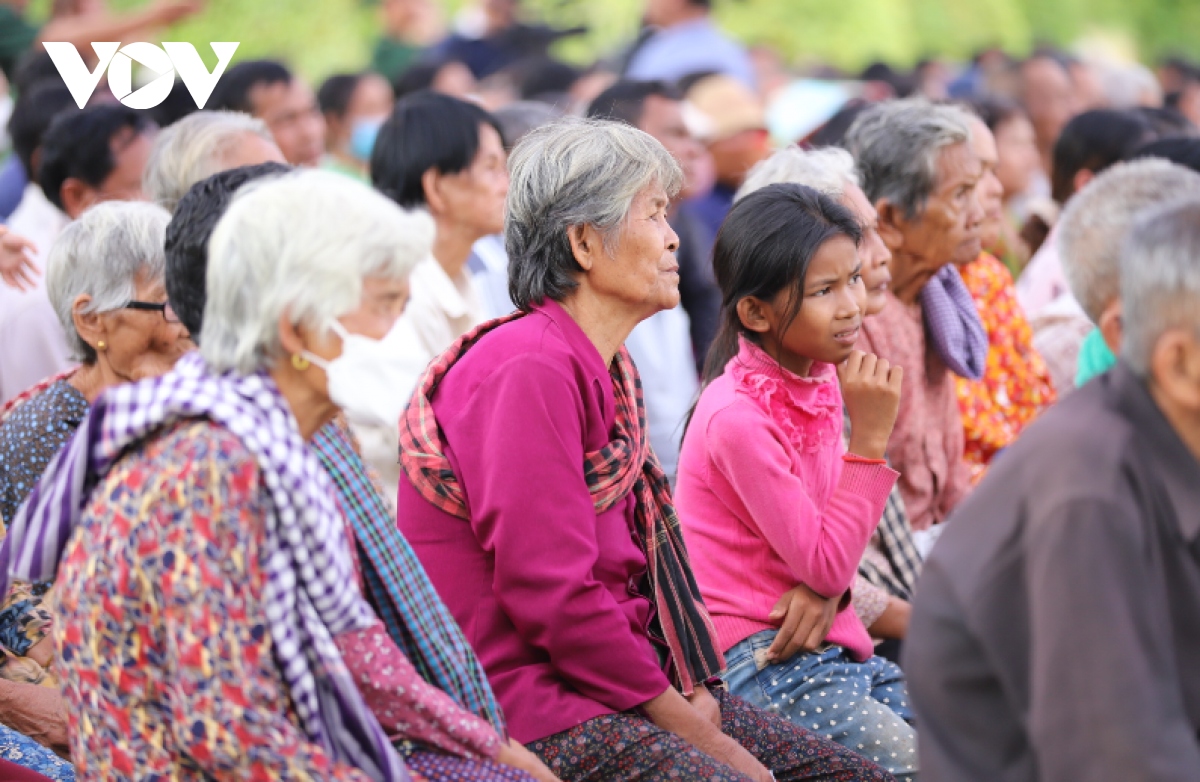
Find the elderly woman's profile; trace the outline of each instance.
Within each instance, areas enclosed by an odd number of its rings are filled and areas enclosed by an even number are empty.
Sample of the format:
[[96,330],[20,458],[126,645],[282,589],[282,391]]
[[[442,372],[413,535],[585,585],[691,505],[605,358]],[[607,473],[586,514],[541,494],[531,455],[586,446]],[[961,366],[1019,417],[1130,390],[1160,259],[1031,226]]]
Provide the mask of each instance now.
[[479,326],[434,361],[417,390],[401,427],[402,475],[398,497],[399,523],[482,660],[515,738],[529,746],[563,780],[891,779],[867,760],[718,689],[710,689],[725,663],[691,571],[666,478],[650,447],[637,372],[622,344],[637,322],[678,303],[677,236],[665,220],[671,198],[682,184],[680,166],[654,138],[625,124],[567,119],[531,132],[513,151],[506,223],[512,298],[519,312]]

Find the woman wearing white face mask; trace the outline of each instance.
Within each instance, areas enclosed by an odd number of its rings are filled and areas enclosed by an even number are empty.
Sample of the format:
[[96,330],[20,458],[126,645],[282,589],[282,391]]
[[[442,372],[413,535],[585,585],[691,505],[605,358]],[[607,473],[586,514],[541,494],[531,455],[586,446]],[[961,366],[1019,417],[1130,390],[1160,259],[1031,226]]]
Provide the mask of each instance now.
[[394,95],[391,85],[379,74],[370,71],[351,74],[339,74],[329,77],[318,90],[317,99],[327,125],[326,142],[327,154],[322,163],[323,168],[345,174],[364,182],[369,181],[368,166],[376,135],[392,110]]
[[[408,780],[408,768],[429,779],[529,780],[554,778],[526,752],[502,739],[503,720],[474,714],[462,705],[470,689],[432,686],[424,669],[419,677],[392,637],[360,590],[341,510],[341,488],[308,443],[339,411],[332,393],[344,349],[351,359],[359,339],[380,339],[388,333],[404,304],[408,271],[424,252],[414,252],[414,234],[430,241],[430,226],[358,184],[329,173],[306,170],[250,186],[239,193],[209,241],[208,286],[199,350],[162,378],[116,389],[102,397],[15,520],[0,556],[0,572],[23,578],[58,578],[61,615],[55,632],[62,659],[60,676],[72,716],[70,743],[80,779],[104,779],[116,767],[130,776],[160,774],[184,779],[268,776],[366,780]],[[86,684],[97,679],[122,683],[102,691]]]

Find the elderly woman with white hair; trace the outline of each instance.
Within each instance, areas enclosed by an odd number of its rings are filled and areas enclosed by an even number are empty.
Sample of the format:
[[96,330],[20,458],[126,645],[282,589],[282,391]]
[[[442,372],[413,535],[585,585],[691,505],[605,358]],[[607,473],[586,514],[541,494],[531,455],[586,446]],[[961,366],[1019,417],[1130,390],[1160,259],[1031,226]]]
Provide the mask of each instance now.
[[714,629],[693,577],[665,474],[650,448],[638,374],[622,344],[639,321],[679,303],[676,235],[665,220],[669,202],[682,183],[680,166],[652,136],[622,123],[570,119],[533,130],[513,149],[506,224],[511,294],[519,312],[478,326],[433,362],[416,391],[401,426],[400,524],[447,604],[476,646],[515,738],[526,743],[562,780],[655,780],[888,779],[886,773],[853,753],[720,690],[709,690],[725,665]]
[[[408,273],[428,250],[432,232],[426,217],[406,213],[372,190],[333,173],[304,171],[255,184],[241,191],[217,226],[209,245],[207,298],[199,349],[161,378],[111,390],[96,401],[71,445],[60,453],[19,513],[0,552],[0,575],[29,579],[57,578],[61,614],[55,628],[63,692],[70,707],[70,748],[80,779],[162,776],[178,779],[298,778],[356,780],[409,780],[409,770],[393,743],[426,738],[410,724],[451,713],[453,728],[433,737],[476,749],[475,757],[524,753],[512,763],[542,768],[525,750],[509,749],[490,726],[433,689],[411,690],[411,669],[362,595],[331,478],[306,442],[338,413],[335,366],[354,361],[363,343],[385,335],[405,305]],[[468,766],[458,779],[529,780],[529,776],[485,759],[483,773]]]
[[[80,366],[46,379],[9,402],[0,414],[0,519],[10,525],[22,502],[85,418],[92,403],[111,386],[165,373],[190,345],[184,329],[165,304],[163,238],[169,217],[161,208],[137,202],[105,202],[86,211],[59,236],[48,258],[47,291]],[[22,581],[8,589],[0,606],[0,709],[7,725],[66,755],[67,748],[66,707],[56,685],[51,583]],[[52,755],[42,773],[61,779]],[[22,754],[27,761],[33,757],[27,748]]]
[[[879,314],[887,304],[891,278],[891,253],[879,234],[878,213],[862,191],[852,155],[840,148],[832,147],[809,151],[793,146],[778,151],[752,169],[735,197],[735,202],[768,185],[780,183],[803,184],[838,201],[856,216],[864,231],[858,252],[866,295],[864,318]],[[893,486],[878,526],[862,559],[852,594],[853,607],[874,638],[899,642],[906,634],[912,596],[922,560],[915,546],[900,488]],[[805,588],[788,596],[789,606],[773,649],[784,660],[799,650],[813,651],[815,646],[803,642],[814,637],[818,646],[825,640],[821,628],[827,633],[834,613],[803,609],[830,601]],[[893,657],[897,644],[893,643],[876,651]],[[849,437],[848,416],[845,436]]]
[[220,171],[268,162],[285,163],[284,157],[263,121],[243,113],[230,111],[197,111],[179,120],[165,129],[156,137],[143,174],[143,191],[150,200],[173,212],[179,201],[194,184]]

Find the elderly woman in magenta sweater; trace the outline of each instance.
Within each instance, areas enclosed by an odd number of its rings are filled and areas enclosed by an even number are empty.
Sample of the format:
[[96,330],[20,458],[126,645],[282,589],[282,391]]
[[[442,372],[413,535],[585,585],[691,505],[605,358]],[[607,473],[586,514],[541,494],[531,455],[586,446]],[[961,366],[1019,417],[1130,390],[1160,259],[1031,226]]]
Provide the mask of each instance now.
[[[837,611],[826,636],[809,645],[816,650],[788,655],[778,645],[778,597],[800,584],[828,599],[846,598],[860,560],[898,475],[882,459],[898,407],[902,370],[854,349],[867,300],[857,248],[863,231],[851,210],[805,186],[775,183],[738,201],[724,224],[714,249],[714,269],[723,293],[723,321],[706,370],[708,380],[684,437],[677,488],[678,505],[698,581],[730,666],[724,678],[734,694],[835,740],[907,780],[916,773],[915,737],[902,674],[894,664],[872,655],[872,639],[847,598],[831,605]],[[843,399],[851,422],[850,451],[843,446]]]
[[666,221],[667,208],[682,179],[679,166],[660,144],[642,131],[617,123],[566,119],[532,132],[513,150],[506,230],[511,292],[520,312],[485,324],[465,336],[430,366],[402,421],[399,524],[483,662],[513,737],[529,746],[565,782],[588,780],[707,780],[889,779],[878,766],[788,721],[712,687],[724,666],[717,637],[695,584],[664,473],[650,449],[637,372],[622,344],[636,323],[679,302],[675,235]]

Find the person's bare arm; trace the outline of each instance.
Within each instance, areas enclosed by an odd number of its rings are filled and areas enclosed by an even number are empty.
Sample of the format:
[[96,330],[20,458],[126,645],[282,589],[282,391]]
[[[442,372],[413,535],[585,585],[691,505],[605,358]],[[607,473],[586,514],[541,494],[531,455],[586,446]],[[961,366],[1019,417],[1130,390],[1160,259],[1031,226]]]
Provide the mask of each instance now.
[[770,771],[733,739],[726,735],[699,709],[694,706],[671,686],[660,695],[643,704],[641,709],[655,725],[680,737],[702,752],[744,774],[757,782],[770,782],[772,778]]
[[905,639],[911,615],[911,604],[899,598],[891,597],[885,610],[868,629],[873,637],[888,639]]
[[120,41],[130,33],[150,27],[168,25],[201,11],[204,6],[203,0],[156,0],[145,7],[125,13],[98,12],[53,18],[43,26],[38,36],[38,42],[61,41],[73,44],[85,54],[90,50],[90,43],[96,41]]

